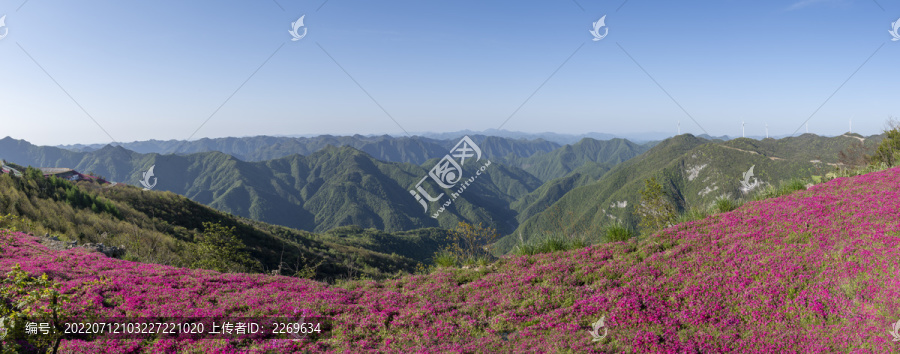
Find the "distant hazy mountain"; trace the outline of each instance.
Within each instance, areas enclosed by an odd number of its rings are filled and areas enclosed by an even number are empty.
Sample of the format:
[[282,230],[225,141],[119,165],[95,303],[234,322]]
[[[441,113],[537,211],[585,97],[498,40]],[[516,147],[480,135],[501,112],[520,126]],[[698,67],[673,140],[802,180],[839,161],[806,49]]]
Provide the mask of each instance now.
[[[153,140],[119,143],[118,145],[135,152],[169,154],[177,150],[179,154],[212,151],[220,151],[246,161],[259,161],[296,154],[307,155],[322,149],[327,145],[340,146],[351,146],[384,161],[421,163],[422,160],[416,160],[416,155],[409,157],[392,154],[390,150],[401,150],[411,153],[410,148],[419,145],[418,149],[428,151],[435,146],[448,147],[454,145],[462,136],[470,136],[477,142],[488,137],[498,138],[519,144],[547,144],[555,149],[563,145],[576,143],[586,138],[597,140],[607,140],[622,138],[642,143],[662,140],[672,135],[665,133],[652,133],[617,135],[602,133],[569,134],[549,133],[528,133],[492,129],[479,132],[468,130],[443,133],[420,133],[414,136],[368,135],[338,136],[327,135],[309,136],[256,136],[252,137],[204,138],[188,142],[180,140]],[[108,144],[74,144],[56,146],[65,149],[80,152],[87,152],[99,149]]]
[[[117,144],[129,150],[145,154],[155,153],[162,154],[186,154],[216,151],[231,155],[243,161],[264,161],[297,154],[307,156],[330,146],[342,147],[347,146],[364,152],[381,161],[420,164],[431,158],[441,156],[457,143],[461,136],[450,139],[436,139],[421,137],[361,136],[337,136],[323,135],[315,137],[280,137],[264,136],[232,138],[201,139],[189,142],[177,140],[162,141],[158,140],[141,141]],[[558,144],[543,140],[528,140],[494,137],[473,134],[469,136],[487,153],[492,156],[507,156],[512,154],[518,157],[527,157],[539,152],[548,152],[561,147]],[[101,144],[90,145],[66,145],[58,147],[68,150],[79,152],[89,152],[98,150],[106,146]]]
[[547,132],[543,133],[527,133],[493,129],[480,132],[468,130],[444,133],[419,133],[420,136],[436,139],[446,139],[453,140],[465,135],[479,135],[500,137],[505,138],[531,140],[544,140],[563,145],[575,143],[585,138],[589,138],[599,140],[607,140],[619,137],[611,134],[599,133],[571,134],[563,134]]
[[506,164],[518,167],[532,174],[543,181],[547,181],[565,176],[589,162],[605,165],[615,165],[635,157],[650,149],[655,143],[638,144],[622,139],[615,139],[602,141],[586,138],[574,144],[567,145],[549,152],[540,152],[527,157],[517,157],[511,156],[503,160]]

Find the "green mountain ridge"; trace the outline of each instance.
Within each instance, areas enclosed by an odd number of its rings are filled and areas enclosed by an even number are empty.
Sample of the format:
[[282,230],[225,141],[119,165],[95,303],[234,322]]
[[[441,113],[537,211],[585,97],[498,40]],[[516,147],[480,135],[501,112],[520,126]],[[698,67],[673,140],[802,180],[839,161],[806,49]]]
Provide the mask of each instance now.
[[882,136],[863,137],[841,136],[828,138],[805,134],[794,138],[755,140],[743,138],[726,141],[711,141],[686,134],[663,141],[644,154],[615,166],[595,183],[573,188],[552,205],[522,221],[518,229],[497,242],[497,250],[505,254],[523,240],[527,242],[548,234],[557,234],[598,239],[608,225],[619,223],[635,229],[638,222],[635,212],[645,180],[655,176],[671,197],[673,202],[681,212],[693,207],[706,208],[719,197],[738,198],[744,197],[753,190],[742,191],[743,176],[753,166],[754,176],[748,182],[760,181],[752,190],[793,178],[807,178],[828,173],[839,163],[838,153],[863,139],[863,148],[874,149]]

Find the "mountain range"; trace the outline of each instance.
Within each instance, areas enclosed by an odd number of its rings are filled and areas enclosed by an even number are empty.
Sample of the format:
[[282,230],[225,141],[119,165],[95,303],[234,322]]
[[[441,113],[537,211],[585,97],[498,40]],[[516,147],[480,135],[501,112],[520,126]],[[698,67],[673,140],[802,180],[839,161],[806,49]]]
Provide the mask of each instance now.
[[[644,180],[655,176],[663,182],[680,211],[708,205],[718,197],[741,198],[751,190],[741,191],[743,176],[753,167],[753,189],[788,179],[824,175],[838,164],[838,153],[858,143],[871,150],[881,137],[842,136],[824,137],[809,134],[785,139],[707,139],[686,134],[658,142],[639,144],[623,139],[598,140],[587,138],[566,146],[544,140],[526,140],[478,135],[471,137],[489,163],[485,176],[470,184],[437,218],[438,203],[422,204],[409,194],[458,140],[378,136],[289,138],[267,137],[204,139],[193,142],[145,142],[135,146],[143,151],[184,152],[179,154],[131,151],[122,146],[107,146],[91,151],[75,151],[54,147],[38,146],[8,137],[0,141],[0,157],[20,164],[47,167],[71,167],[84,173],[91,172],[112,180],[139,186],[143,173],[154,166],[155,191],[170,191],[224,212],[259,221],[312,232],[322,232],[349,225],[392,232],[434,227],[453,228],[459,221],[495,227],[505,237],[497,243],[499,252],[509,252],[516,243],[543,237],[550,231],[568,235],[597,235],[612,222],[634,227],[638,222],[633,212]],[[474,177],[476,166],[466,164],[460,173]],[[437,195],[442,192],[429,186],[428,192]]]
[[[563,147],[544,141],[531,141],[475,136],[474,140],[492,164],[487,176],[471,186],[467,192],[448,212],[436,219],[426,212],[408,192],[452,146],[452,141],[380,137],[371,141],[360,137],[321,137],[316,144],[322,148],[307,155],[293,154],[265,161],[247,161],[222,152],[201,152],[182,155],[134,152],[119,146],[108,146],[88,152],[78,152],[52,147],[37,146],[10,138],[0,140],[0,157],[24,165],[47,167],[67,166],[86,173],[91,172],[115,181],[138,185],[144,172],[153,167],[157,183],[153,190],[170,191],[225,212],[252,219],[309,231],[323,232],[342,225],[355,225],[389,231],[409,230],[425,227],[453,227],[460,221],[490,225],[507,234],[518,226],[517,212],[511,204],[537,189],[546,181],[568,175],[584,163],[591,162],[610,166],[638,155],[647,149],[649,144],[640,145],[619,139],[607,141],[585,140],[572,146]],[[229,140],[232,146],[264,145],[265,137]],[[385,160],[380,160],[356,148],[354,144],[376,152]],[[244,156],[261,154],[246,149]],[[530,208],[521,201],[516,208]],[[426,154],[433,154],[433,158],[425,159]]]
[[[252,162],[269,160],[297,154],[306,156],[330,146],[342,147],[347,146],[364,152],[382,161],[420,164],[433,157],[442,155],[458,141],[461,136],[445,139],[436,139],[424,137],[392,137],[387,135],[375,136],[339,136],[323,135],[314,137],[282,137],[262,136],[239,138],[206,138],[190,141],[170,140],[166,141],[154,140],[112,144],[133,151],[146,154],[154,153],[163,154],[188,154],[202,152],[222,152],[244,161]],[[529,156],[537,152],[547,152],[560,148],[561,144],[539,139],[530,140],[503,138],[481,135],[472,135],[471,138],[480,145],[485,152],[494,156],[505,156],[512,153],[518,156]],[[63,149],[78,152],[91,152],[101,149],[110,144],[59,146]]]

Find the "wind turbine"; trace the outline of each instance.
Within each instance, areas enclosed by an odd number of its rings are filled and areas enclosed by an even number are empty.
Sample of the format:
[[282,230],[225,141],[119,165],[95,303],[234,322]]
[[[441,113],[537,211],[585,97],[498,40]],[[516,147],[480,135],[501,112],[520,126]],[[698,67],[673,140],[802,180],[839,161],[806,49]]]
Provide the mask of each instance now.
[[742,121],[742,137],[745,137],[745,123],[746,122]]
[[681,135],[680,130],[680,121],[677,121],[677,135]]
[[765,123],[766,135],[767,140],[769,138],[769,134],[768,127],[767,123]]

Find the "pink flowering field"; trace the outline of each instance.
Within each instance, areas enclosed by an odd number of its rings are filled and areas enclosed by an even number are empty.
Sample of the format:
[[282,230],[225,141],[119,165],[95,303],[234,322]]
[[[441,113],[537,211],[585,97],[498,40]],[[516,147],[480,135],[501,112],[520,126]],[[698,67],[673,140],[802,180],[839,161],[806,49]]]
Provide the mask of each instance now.
[[[900,315],[900,168],[852,178],[841,178],[780,198],[748,203],[735,211],[676,226],[643,240],[605,244],[569,252],[505,258],[493,265],[479,269],[440,270],[427,275],[412,275],[389,281],[353,283],[342,288],[302,279],[262,275],[228,274],[130,262],[79,251],[49,251],[30,236],[15,233],[15,243],[1,256],[0,267],[7,272],[16,262],[33,275],[45,274],[62,283],[64,292],[74,295],[72,307],[109,316],[140,316],[291,315],[299,312],[333,318],[335,328],[330,338],[314,341],[269,340],[255,343],[213,339],[190,341],[160,340],[150,343],[137,340],[63,341],[62,352],[170,352],[203,353],[259,352],[520,352],[745,353],[900,352],[900,342],[893,342],[888,330]],[[603,315],[609,334],[595,343],[587,330]]]

